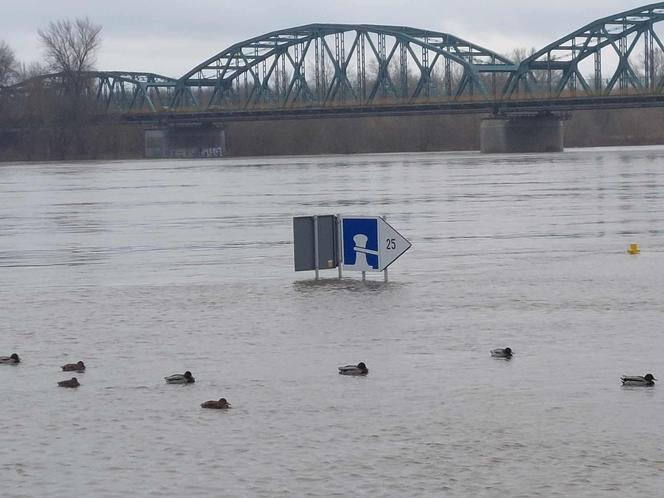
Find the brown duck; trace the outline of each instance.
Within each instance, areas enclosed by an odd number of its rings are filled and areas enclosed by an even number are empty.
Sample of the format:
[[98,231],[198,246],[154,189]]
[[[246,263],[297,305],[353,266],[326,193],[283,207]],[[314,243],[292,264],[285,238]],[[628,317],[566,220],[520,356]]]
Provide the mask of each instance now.
[[62,387],[75,388],[79,387],[81,385],[80,384],[76,377],[71,378],[73,379],[58,382],[58,386]]
[[61,367],[63,372],[64,371],[73,371],[82,372],[86,369],[84,362],[82,361],[77,361],[79,362],[75,363],[66,364]]
[[227,401],[225,398],[220,398],[218,401],[214,400],[210,400],[203,403],[201,405],[202,408],[221,409],[227,409],[231,408],[231,406]]

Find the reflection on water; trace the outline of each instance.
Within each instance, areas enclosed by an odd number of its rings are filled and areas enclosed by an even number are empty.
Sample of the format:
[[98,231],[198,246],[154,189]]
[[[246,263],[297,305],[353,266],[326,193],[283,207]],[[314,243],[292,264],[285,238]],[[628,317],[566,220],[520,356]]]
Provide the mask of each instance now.
[[[664,419],[660,389],[621,388],[620,375],[658,374],[664,350],[658,331],[664,314],[664,177],[662,148],[580,150],[551,155],[410,154],[191,161],[152,161],[70,164],[6,164],[0,166],[1,355],[19,352],[23,364],[0,369],[5,459],[0,468],[5,496],[115,495],[220,496],[658,496],[664,439],[656,429]],[[365,282],[350,274],[338,282],[335,271],[323,272],[323,282],[292,271],[292,216],[337,213],[348,215],[383,215],[415,245],[393,266],[387,285],[379,273]],[[82,359],[88,367],[77,390],[57,389],[60,364]],[[365,361],[370,375],[360,380],[338,376],[336,366]],[[162,376],[189,369],[197,379],[193,386],[166,386]],[[227,413],[200,410],[200,402],[224,396],[234,405]],[[511,362],[491,360],[488,350],[509,345],[516,353]],[[643,254],[632,258],[625,253],[630,242],[639,242]]]

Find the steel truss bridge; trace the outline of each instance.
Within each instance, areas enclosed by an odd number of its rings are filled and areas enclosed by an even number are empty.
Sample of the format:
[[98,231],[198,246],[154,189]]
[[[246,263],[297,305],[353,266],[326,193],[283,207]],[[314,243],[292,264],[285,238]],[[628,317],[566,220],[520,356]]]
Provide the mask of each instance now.
[[[326,114],[417,108],[451,112],[455,109],[481,110],[525,109],[537,102],[536,108],[573,109],[572,102],[583,102],[580,107],[610,103],[618,105],[664,105],[664,45],[657,29],[664,18],[664,2],[658,2],[597,20],[557,40],[519,62],[474,43],[447,33],[408,27],[340,24],[313,24],[276,31],[237,43],[211,57],[177,79],[150,73],[109,71],[84,73],[85,84],[80,92],[90,98],[101,113],[143,114],[260,115]],[[50,74],[3,88],[1,94],[15,99],[28,98],[38,90],[62,91],[66,74]]]

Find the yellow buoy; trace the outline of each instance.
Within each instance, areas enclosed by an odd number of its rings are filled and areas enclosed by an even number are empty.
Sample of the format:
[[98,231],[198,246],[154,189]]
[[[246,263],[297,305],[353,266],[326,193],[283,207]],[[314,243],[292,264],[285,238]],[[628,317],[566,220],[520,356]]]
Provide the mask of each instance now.
[[639,244],[633,243],[632,244],[631,243],[627,252],[631,255],[636,255],[640,253],[640,249],[638,245]]

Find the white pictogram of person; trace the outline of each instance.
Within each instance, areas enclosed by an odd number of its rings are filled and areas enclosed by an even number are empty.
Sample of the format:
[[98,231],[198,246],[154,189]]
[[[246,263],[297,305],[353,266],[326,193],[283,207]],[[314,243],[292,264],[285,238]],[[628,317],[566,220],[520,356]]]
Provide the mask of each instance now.
[[367,249],[366,247],[368,240],[368,236],[360,233],[352,237],[355,244],[354,249],[356,258],[355,260],[355,264],[347,266],[347,269],[350,269],[360,271],[368,271],[376,269],[376,268],[368,264],[367,258],[367,254],[378,256],[378,251]]

